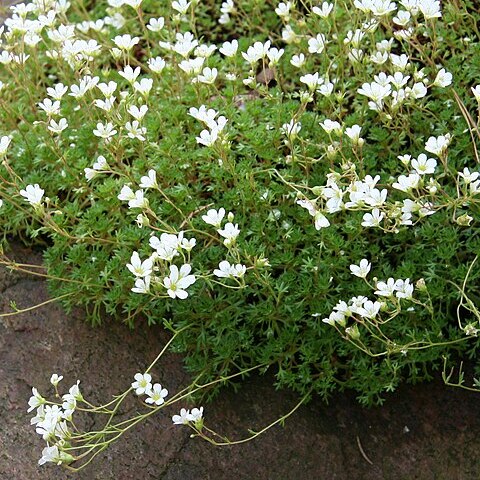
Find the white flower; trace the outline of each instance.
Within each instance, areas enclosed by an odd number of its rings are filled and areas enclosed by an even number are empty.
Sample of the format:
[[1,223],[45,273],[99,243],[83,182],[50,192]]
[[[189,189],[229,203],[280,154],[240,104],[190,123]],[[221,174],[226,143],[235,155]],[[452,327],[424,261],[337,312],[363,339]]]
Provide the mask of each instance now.
[[397,25],[402,26],[406,26],[409,22],[411,18],[411,14],[409,11],[399,10],[396,16],[391,20]]
[[320,230],[322,228],[326,228],[331,225],[329,221],[325,215],[319,211],[317,211],[314,216],[314,222],[315,228],[316,230]]
[[126,110],[136,119],[134,120],[140,121],[143,119],[148,110],[148,106],[146,105],[141,105],[140,107],[134,106],[136,105],[132,105]]
[[356,31],[348,31],[347,34],[346,38],[344,40],[344,44],[349,45],[347,44],[351,44],[354,49],[358,49],[365,34],[364,30],[358,29],[354,30]]
[[223,229],[217,229],[217,231],[221,236],[225,238],[224,243],[227,247],[234,243],[236,239],[240,233],[240,231],[238,227],[238,224],[234,224],[230,222],[226,223]]
[[408,87],[406,87],[405,92],[407,95],[412,97],[415,99],[419,99],[425,97],[427,93],[427,89],[423,82],[416,82],[413,86],[412,88]]
[[326,36],[320,33],[314,38],[310,38],[308,41],[308,49],[309,53],[322,53],[325,47],[326,41]]
[[398,55],[391,53],[390,56],[390,60],[393,66],[395,66],[398,70],[403,71],[409,66],[409,59],[407,55],[405,54]]
[[234,39],[230,42],[224,42],[219,50],[223,55],[227,57],[231,57],[235,56],[238,50],[238,41]]
[[137,277],[145,277],[151,275],[153,267],[152,259],[148,258],[142,262],[138,253],[139,252],[133,251],[131,258],[131,263],[126,265],[130,272]]
[[67,418],[67,419],[71,418],[77,407],[77,401],[74,396],[69,393],[62,396],[62,407],[64,411],[63,414],[63,418]]
[[363,303],[363,306],[357,309],[356,308],[356,313],[363,317],[372,319],[376,317],[379,312],[382,305],[382,303],[377,301],[373,302],[369,300],[368,300]]
[[56,374],[52,374],[51,379],[50,377],[50,382],[53,386],[57,386],[59,382],[63,379],[63,376]]
[[326,97],[332,96],[334,85],[332,82],[327,82],[323,84],[317,89],[317,92]]
[[19,193],[33,206],[36,207],[41,206],[44,193],[44,190],[37,184],[32,185],[27,185],[25,190],[21,189]]
[[452,81],[453,77],[451,73],[446,71],[443,67],[441,70],[439,70],[433,83],[433,85],[442,87],[446,87],[452,84]]
[[362,278],[366,278],[371,269],[371,263],[366,259],[362,259],[359,265],[355,265],[353,264],[349,267],[352,274],[358,277]]
[[418,0],[417,4],[419,9],[422,13],[425,19],[439,18],[442,16],[440,4],[440,0]]
[[32,395],[29,400],[28,403],[29,407],[27,411],[28,414],[30,412],[42,405],[46,403],[46,400],[39,394],[38,390],[34,387],[32,389]]
[[213,68],[206,67],[202,70],[202,74],[197,76],[197,81],[201,83],[209,84],[213,84],[214,83],[216,79],[218,74],[218,70],[215,68]]
[[438,156],[442,156],[448,147],[451,140],[451,135],[447,133],[444,137],[443,135],[436,137],[430,136],[425,145],[425,150]]
[[393,296],[396,289],[396,283],[394,278],[390,278],[385,282],[381,281],[377,282],[376,289],[377,289],[374,293],[377,295],[387,297],[391,297]]
[[58,123],[53,119],[51,119],[47,128],[52,132],[56,134],[59,134],[68,127],[68,123],[66,119],[65,118],[61,118]]
[[173,1],[171,5],[173,9],[177,11],[181,14],[185,15],[191,3],[186,0],[179,0],[177,1]]
[[111,97],[104,99],[106,100],[96,99],[94,101],[94,105],[103,110],[110,112],[112,109],[116,100],[116,99],[115,95]]
[[163,29],[165,22],[163,17],[158,17],[160,18],[151,18],[148,23],[146,28],[153,32],[157,32]]
[[37,105],[49,116],[57,115],[60,114],[60,101],[57,100],[53,101],[49,98],[45,98],[45,99]]
[[150,290],[150,285],[151,277],[147,276],[143,278],[136,278],[135,282],[135,286],[131,288],[131,291],[135,293],[144,294],[149,292]]
[[408,277],[405,281],[401,279],[397,280],[395,285],[396,293],[396,297],[399,298],[409,299],[413,297],[412,296],[414,288],[413,284],[410,283],[410,279]]
[[188,296],[187,288],[195,283],[196,279],[194,275],[190,275],[191,265],[185,263],[180,269],[180,271],[176,265],[170,265],[170,273],[169,277],[164,277],[164,285],[167,290],[168,295],[172,298],[186,299]]
[[8,136],[2,136],[0,139],[0,156],[1,156],[5,155],[9,146],[11,142],[11,138]]
[[121,35],[117,36],[112,40],[119,49],[127,51],[130,50],[136,45],[139,43],[139,37],[133,37],[133,38],[128,34],[124,34],[126,35]]
[[219,262],[219,268],[214,270],[213,274],[220,278],[226,278],[243,277],[246,272],[246,266],[241,264],[231,265],[227,260]]
[[39,465],[43,465],[48,462],[54,463],[58,465],[62,464],[62,457],[60,452],[58,448],[58,446],[46,446],[42,451],[42,455],[38,462]]
[[360,137],[361,127],[358,125],[354,125],[351,127],[347,127],[345,130],[345,134],[351,139],[352,143],[361,147],[364,143],[364,139]]
[[145,135],[147,131],[146,127],[141,127],[138,120],[134,120],[133,122],[127,122],[125,126],[126,129],[128,133],[128,137],[132,139],[137,139],[141,141],[145,141]]
[[284,53],[284,49],[278,49],[274,47],[273,47],[268,50],[267,55],[268,59],[270,60],[269,65],[272,66],[277,65],[279,62]]
[[225,215],[225,209],[221,207],[218,211],[214,209],[209,209],[206,214],[207,215],[202,215],[202,219],[204,222],[217,228],[220,228],[223,219]]
[[150,58],[147,63],[151,71],[158,74],[162,72],[166,65],[165,61],[162,57],[158,56],[154,58]]
[[301,68],[304,65],[305,61],[305,55],[302,53],[301,53],[297,55],[293,55],[290,61],[290,62],[293,66],[297,68]]
[[388,78],[390,83],[393,85],[398,89],[399,89],[406,85],[408,81],[410,78],[409,74],[405,76],[402,72],[395,72],[394,75],[390,75]]
[[363,220],[361,224],[362,226],[369,227],[378,227],[385,216],[386,215],[377,208],[374,208],[371,213],[367,213],[363,215]]
[[388,60],[389,56],[387,52],[382,52],[378,51],[376,52],[370,56],[370,60],[374,63],[380,65],[384,64],[387,60]]
[[62,98],[68,90],[68,87],[62,84],[63,83],[59,83],[55,85],[53,86],[55,87],[47,87],[47,94],[51,97],[56,100],[61,100]]
[[358,89],[358,93],[362,95],[366,96],[376,103],[382,103],[383,99],[389,96],[391,92],[391,87],[389,84],[385,85],[381,85],[375,82],[369,83],[364,83],[360,89]]
[[213,44],[212,45],[203,44],[199,46],[195,49],[194,53],[197,57],[201,57],[208,58],[214,53],[217,48],[217,46]]
[[200,132],[200,136],[196,138],[197,143],[205,146],[209,147],[214,145],[218,138],[218,132],[215,130],[210,131],[205,129]]
[[480,84],[473,87],[471,87],[472,92],[476,100],[480,103]]
[[435,174],[435,169],[437,165],[437,161],[435,159],[429,158],[424,154],[420,154],[417,159],[411,159],[411,165],[416,171],[420,175],[431,174]]
[[143,209],[148,208],[149,204],[148,199],[145,198],[143,190],[137,190],[134,194],[134,198],[131,198],[128,202],[129,207],[130,209],[135,208],[139,208]]
[[322,322],[327,324],[333,326],[338,323],[341,326],[346,324],[345,314],[339,311],[332,311],[329,316],[330,317],[324,318],[323,317]]
[[203,407],[200,407],[200,409],[196,408],[193,408],[190,413],[188,417],[189,421],[191,421],[195,423],[199,422],[202,418],[203,414]]
[[102,93],[106,98],[112,97],[117,88],[117,83],[113,81],[109,81],[107,85],[107,83],[98,83],[97,87]]
[[464,172],[459,172],[458,175],[464,179],[465,184],[469,184],[476,181],[480,177],[480,173],[478,172],[470,172],[470,170],[469,169],[465,167],[463,171]]
[[103,124],[99,122],[100,123],[97,123],[96,129],[93,130],[93,134],[98,137],[105,139],[107,141],[109,141],[113,136],[117,134],[117,129],[116,131],[113,125],[113,124],[109,122],[105,124]]
[[330,134],[332,132],[337,133],[335,134],[340,135],[342,131],[342,127],[339,122],[330,120],[331,119],[327,119],[322,122],[320,122],[320,126],[324,129],[326,133]]
[[141,179],[139,186],[146,189],[149,188],[155,188],[157,185],[156,175],[156,171],[152,169],[150,169],[147,174],[147,176],[142,176]]
[[141,82],[135,81],[133,85],[134,89],[142,95],[144,96],[148,96],[148,95],[151,90],[153,86],[153,79],[147,78],[143,78],[139,81]]
[[320,77],[318,72],[317,72],[313,74],[307,74],[300,77],[300,81],[308,86],[309,90],[313,91],[322,84],[324,83],[324,78]]
[[421,176],[417,173],[412,173],[407,176],[405,175],[400,175],[397,180],[397,182],[392,183],[392,187],[401,191],[408,192],[418,187],[421,180]]
[[147,390],[151,389],[152,385],[151,382],[152,378],[150,374],[146,373],[145,374],[137,373],[134,376],[135,381],[131,385],[137,395],[141,395],[146,393]]
[[301,129],[301,124],[300,122],[296,122],[292,119],[289,123],[286,123],[281,126],[280,131],[290,139],[292,140],[296,138]]
[[282,38],[285,43],[289,44],[294,43],[298,41],[298,37],[297,35],[290,25],[286,25],[286,26],[282,31]]
[[129,186],[125,185],[126,186],[123,186],[120,193],[117,197],[119,200],[124,201],[129,201],[135,199],[135,194]]
[[177,425],[188,424],[190,420],[190,411],[183,408],[182,408],[180,412],[180,415],[176,415],[172,416],[172,419],[173,423]]
[[287,21],[289,19],[290,15],[290,11],[293,5],[292,2],[288,1],[286,2],[282,2],[278,4],[277,8],[275,8],[275,12],[279,17],[283,18]]
[[97,85],[99,81],[99,77],[93,77],[93,78],[87,75],[81,79],[79,85],[72,85],[70,88],[71,92],[69,95],[75,98],[82,98],[88,91],[92,89]]
[[136,67],[134,70],[130,65],[126,65],[123,71],[118,71],[119,75],[126,79],[129,83],[133,84],[139,75],[140,75],[141,71],[140,67]]
[[333,9],[334,5],[325,1],[325,2],[322,3],[320,7],[316,6],[312,7],[312,12],[322,18],[327,18],[330,14]]
[[259,60],[266,57],[267,53],[270,48],[271,42],[267,41],[263,44],[260,42],[255,42],[254,45],[249,47],[246,52],[242,52],[242,55],[245,60],[251,64],[255,63]]
[[164,399],[168,394],[168,389],[162,388],[161,384],[157,383],[144,392],[149,396],[144,401],[149,404],[153,404],[159,406],[164,403]]

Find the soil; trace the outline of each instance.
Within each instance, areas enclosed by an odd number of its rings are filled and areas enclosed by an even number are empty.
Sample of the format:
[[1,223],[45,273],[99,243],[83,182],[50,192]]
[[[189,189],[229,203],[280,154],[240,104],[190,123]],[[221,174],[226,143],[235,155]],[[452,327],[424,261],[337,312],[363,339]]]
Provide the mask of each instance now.
[[[80,310],[67,315],[55,302],[19,315],[0,317],[0,479],[29,480],[57,480],[75,478],[83,480],[135,479],[188,480],[224,480],[410,479],[478,479],[480,470],[480,404],[478,395],[444,386],[440,379],[429,384],[403,387],[388,398],[385,406],[368,409],[362,408],[351,394],[336,394],[328,406],[317,399],[296,411],[286,422],[284,427],[276,426],[252,442],[237,446],[215,447],[198,438],[190,439],[188,427],[173,425],[169,416],[178,412],[166,409],[131,431],[82,471],[73,475],[56,466],[37,466],[44,443],[30,424],[31,414],[27,414],[27,402],[34,385],[44,394],[50,393],[49,380],[51,373],[64,374],[64,389],[79,380],[85,397],[94,402],[104,402],[130,385],[134,373],[144,370],[168,339],[160,327],[143,327],[132,331],[122,324],[110,322],[94,329],[87,324]],[[216,400],[205,406],[205,417],[208,426],[233,438],[244,437],[247,428],[258,430],[291,409],[299,399],[292,392],[274,390],[271,377],[257,377],[246,380],[239,392],[224,390]],[[0,310],[10,313],[12,300],[21,309],[50,299],[43,278],[14,274],[2,268],[0,272]],[[152,374],[173,393],[188,381],[180,356],[169,352]],[[41,264],[40,255],[17,245],[13,257],[19,262]],[[138,402],[129,405],[130,412],[141,407]]]

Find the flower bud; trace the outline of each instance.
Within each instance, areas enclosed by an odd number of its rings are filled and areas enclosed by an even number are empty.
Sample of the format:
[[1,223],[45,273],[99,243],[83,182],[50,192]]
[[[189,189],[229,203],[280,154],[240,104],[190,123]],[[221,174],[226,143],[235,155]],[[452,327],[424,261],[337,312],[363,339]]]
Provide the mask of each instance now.
[[345,329],[345,332],[349,338],[350,337],[353,340],[359,340],[360,338],[360,333],[357,325],[354,325]]
[[456,218],[456,223],[461,226],[470,226],[471,222],[473,221],[473,217],[467,214],[464,214]]
[[416,283],[415,285],[418,290],[423,291],[427,291],[426,283],[424,278],[420,278]]

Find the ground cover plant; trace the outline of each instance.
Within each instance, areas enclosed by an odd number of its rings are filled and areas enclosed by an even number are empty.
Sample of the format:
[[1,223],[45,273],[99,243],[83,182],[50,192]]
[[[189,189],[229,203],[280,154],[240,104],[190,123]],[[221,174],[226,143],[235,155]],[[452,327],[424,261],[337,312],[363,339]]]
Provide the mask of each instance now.
[[[149,370],[136,374],[131,388],[102,407],[88,404],[76,383],[63,398],[58,391],[59,376],[51,377],[57,400],[50,403],[35,390],[29,404],[37,412],[32,422],[48,444],[40,460],[80,468],[132,426],[161,408],[204,392],[213,395],[221,385],[239,380],[250,371],[273,371],[278,386],[296,390],[302,403],[314,393],[326,399],[334,389],[354,389],[363,405],[379,403],[402,382],[428,380],[436,369],[448,368],[460,358],[475,358],[479,331],[479,267],[480,158],[478,154],[480,98],[479,10],[474,2],[419,0],[338,0],[334,2],[245,0],[239,1],[39,0],[15,6],[1,31],[0,74],[1,158],[0,181],[4,265],[48,277],[51,293],[68,309],[82,305],[94,325],[107,313],[135,328],[141,319],[162,324],[173,333],[169,347],[185,354],[185,364],[195,379],[189,387],[169,398],[166,387],[153,383]],[[8,259],[7,240],[13,236],[44,247],[45,271]],[[212,443],[232,443],[204,426],[202,408],[183,411],[172,419]],[[126,396],[134,392],[145,400],[146,413],[115,424],[114,418]],[[107,416],[103,429],[80,433],[72,419],[82,410]]]

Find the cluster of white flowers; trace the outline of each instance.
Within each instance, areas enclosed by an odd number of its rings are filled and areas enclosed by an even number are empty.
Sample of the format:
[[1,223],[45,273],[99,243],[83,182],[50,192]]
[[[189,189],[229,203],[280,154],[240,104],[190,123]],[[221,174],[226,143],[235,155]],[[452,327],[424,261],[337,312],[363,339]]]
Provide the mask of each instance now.
[[[61,403],[50,402],[41,395],[36,388],[32,388],[32,395],[28,402],[28,413],[36,410],[35,416],[31,420],[31,425],[35,426],[36,431],[47,444],[38,462],[40,466],[46,463],[62,464],[68,465],[82,457],[77,457],[72,454],[76,448],[73,443],[82,437],[81,433],[73,420],[73,416],[77,409],[94,413],[113,415],[116,410],[106,410],[102,407],[95,407],[84,399],[79,387],[79,380],[61,398]],[[164,406],[169,391],[158,383],[152,383],[152,377],[148,372],[135,374],[131,387],[125,394],[117,397],[117,401],[121,403],[129,391],[133,390],[137,396],[145,396],[144,400],[147,405],[155,409]],[[203,423],[203,407],[190,410],[181,409],[180,414],[172,416],[172,423],[177,424],[185,424],[201,430]],[[58,386],[63,377],[53,373],[50,380],[58,398]],[[115,435],[122,431],[121,427],[115,430]],[[118,427],[125,423],[121,422]]]
[[218,112],[213,109],[209,108],[202,104],[199,108],[193,107],[189,108],[189,115],[207,126],[208,128],[201,131],[199,137],[196,137],[197,143],[206,146],[212,146],[219,140],[223,142],[225,141],[223,131],[228,121],[225,116],[218,116]]
[[153,406],[158,406],[162,405],[166,401],[164,400],[168,395],[168,390],[164,388],[159,383],[151,384],[152,376],[148,373],[140,374],[142,373],[138,373],[134,375],[134,381],[131,385],[135,392],[137,396],[144,395],[148,396],[146,397],[145,402]]
[[[398,309],[400,299],[411,300],[413,295],[414,287],[409,278],[405,279],[398,279],[390,278],[385,281],[376,281],[374,288],[374,293],[378,299],[372,300],[364,296],[356,296],[347,301],[339,301],[333,309],[329,316],[321,320],[325,323],[334,326],[336,325],[345,328],[349,318],[360,324],[366,319],[370,321],[381,321],[377,318],[383,310],[390,316],[392,315],[391,307]],[[371,268],[371,263],[366,259],[362,259],[358,265],[354,264],[350,265],[350,270],[353,275],[366,280]],[[346,333],[352,332],[347,327]],[[314,314],[315,317],[321,314]],[[353,330],[358,333],[357,329]]]
[[[73,415],[77,408],[77,404],[85,401],[79,389],[79,380],[62,397],[62,404],[56,404],[48,401],[40,395],[36,388],[32,388],[32,395],[28,402],[29,407],[27,411],[29,413],[36,409],[36,414],[31,420],[31,424],[35,426],[36,431],[47,443],[47,447],[44,448],[42,455],[38,463],[41,465],[48,462],[52,462],[59,465],[63,463],[66,464],[73,462],[74,458],[65,448],[74,430],[73,423]],[[53,374],[50,381],[57,391],[58,383],[64,378],[56,374]]]
[[203,407],[199,408],[193,408],[191,411],[184,408],[181,409],[179,415],[174,415],[172,418],[173,423],[179,425],[187,425],[193,422],[195,425],[199,425],[203,418]]
[[[131,289],[133,293],[145,294],[152,293],[164,289],[170,298],[186,299],[188,295],[187,289],[197,281],[198,276],[191,274],[192,268],[191,263],[185,263],[179,267],[173,263],[176,258],[189,258],[191,252],[198,242],[195,238],[185,238],[181,230],[178,234],[168,233],[163,233],[159,236],[152,234],[149,239],[149,244],[153,251],[146,259],[142,260],[137,250],[132,253],[130,263],[126,265],[128,269],[135,277],[135,286]],[[240,231],[237,224],[233,224],[234,215],[231,211],[227,216],[228,222],[221,226],[226,213],[224,207],[217,210],[209,209],[206,214],[201,216],[204,222],[215,227],[218,233],[223,239],[223,244],[230,249],[234,246]],[[214,275],[220,278],[243,278],[247,270],[246,266],[240,263],[232,264],[225,260],[220,262],[218,268],[213,271]],[[148,208],[148,201],[144,196],[144,190],[132,191],[130,187],[124,185],[118,199],[129,201],[129,208]],[[156,177],[152,169],[147,176],[142,177],[141,186],[148,188],[156,185]],[[145,224],[145,217],[141,213],[137,219],[140,227]],[[168,267],[168,274],[162,279],[158,272],[166,272]]]

